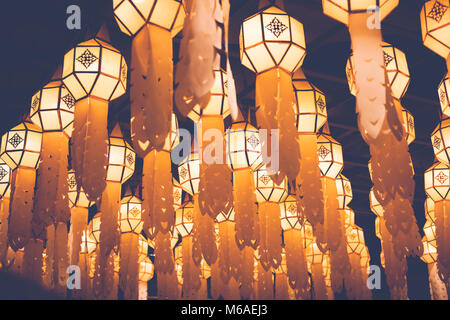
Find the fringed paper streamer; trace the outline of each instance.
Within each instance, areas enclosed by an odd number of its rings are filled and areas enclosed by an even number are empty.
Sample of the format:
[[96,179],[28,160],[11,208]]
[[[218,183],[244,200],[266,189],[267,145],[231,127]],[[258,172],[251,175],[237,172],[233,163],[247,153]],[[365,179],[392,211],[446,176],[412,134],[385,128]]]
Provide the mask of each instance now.
[[287,275],[283,273],[277,273],[275,277],[275,299],[278,300],[290,300],[289,293],[289,287],[288,282]]
[[143,157],[151,150],[155,148],[159,150],[163,147],[165,140],[170,131],[173,97],[173,80],[172,39],[171,32],[155,25],[146,24],[133,39],[132,48],[132,65],[130,94],[131,100],[130,108],[131,116],[131,128],[133,144],[138,154]]
[[434,300],[448,300],[448,293],[444,282],[440,279],[438,268],[436,263],[431,263],[433,264],[428,264],[428,268],[429,276],[430,287],[431,299]]
[[193,236],[185,236],[182,241],[182,273],[183,281],[182,290],[184,299],[190,299],[195,298],[197,292],[200,288],[201,284],[200,277],[200,268],[194,261],[192,257],[193,245]]
[[55,225],[52,224],[47,227],[46,232],[46,245],[44,262],[45,268],[43,279],[44,286],[45,286],[49,289],[54,289],[54,267],[55,245]]
[[218,225],[219,230],[218,263],[220,271],[219,275],[222,282],[228,284],[231,277],[238,281],[239,277],[239,272],[240,252],[237,246],[236,242],[235,223],[227,220],[220,223]]
[[254,291],[253,287],[254,271],[254,261],[255,263],[254,254],[254,248],[245,246],[241,251],[240,261],[239,266],[240,273],[239,278],[240,288],[239,288],[241,299],[248,300],[253,296]]
[[9,244],[14,251],[23,248],[31,237],[31,226],[33,202],[36,173],[35,169],[19,167],[12,172],[11,198],[8,234]]
[[175,102],[178,109],[182,115],[186,117],[191,110],[197,105],[202,109],[206,107],[210,99],[210,90],[214,83],[214,77],[213,70],[217,54],[215,47],[221,40],[222,34],[219,32],[216,20],[216,6],[220,6],[217,0],[190,0],[184,2],[186,14],[183,31],[183,37],[180,44],[180,60],[178,63],[175,78],[176,87],[175,92]]
[[85,231],[87,227],[89,210],[88,208],[75,206],[70,209],[71,211],[70,227],[69,240],[69,245],[70,265],[77,265],[80,252],[83,232]]
[[143,229],[145,233],[149,239],[154,239],[157,233],[155,215],[153,211],[154,199],[154,188],[155,184],[154,181],[156,178],[155,166],[156,156],[158,152],[155,150],[153,150],[145,156],[143,161],[142,186],[142,194],[143,198],[142,202],[142,206]]
[[155,253],[155,267],[158,273],[158,277],[161,274],[174,273],[174,260],[173,253],[171,245],[171,234],[169,233],[164,234],[160,232],[156,235],[155,240],[154,255]]
[[11,266],[11,272],[19,276],[22,276],[23,274],[23,269],[22,271],[24,256],[24,250],[22,249],[20,249],[16,251],[14,255],[14,260]]
[[141,281],[139,281],[138,288],[138,300],[148,300],[148,294],[147,290],[148,290],[147,282]]
[[298,134],[298,140],[300,151],[300,166],[299,173],[296,179],[296,193],[298,200],[297,206],[315,229],[319,229],[318,225],[323,223],[323,219],[324,213],[322,185],[318,159],[317,154],[317,138],[316,134]]
[[0,201],[0,263],[3,267],[6,263],[6,260],[8,248],[8,225],[10,206],[10,197],[3,196]]
[[44,242],[40,239],[30,239],[26,245],[24,249],[23,268],[22,268],[24,272],[23,275],[37,284],[41,284],[42,280],[43,260]]
[[84,252],[79,254],[78,260],[78,264],[77,264],[80,268],[81,277],[80,282],[81,287],[80,290],[81,290],[79,296],[80,294],[81,299],[91,299],[92,297],[92,292],[91,283],[89,275],[90,265],[90,261],[89,254]]
[[[212,155],[214,159],[202,159],[200,166],[199,201],[200,210],[204,216],[206,214],[214,220],[220,211],[227,212],[231,209],[233,200],[231,176],[231,171],[226,162],[226,147],[224,136],[224,123],[221,115],[214,116],[202,115],[198,126],[202,129],[197,131],[201,134],[200,140],[202,155]],[[213,131],[221,133],[220,141],[215,141],[216,137],[211,141],[212,137],[208,135]],[[219,146],[222,150],[218,150]]]
[[245,246],[257,247],[259,242],[259,231],[257,227],[257,214],[256,216],[257,209],[254,178],[251,168],[245,168],[243,169],[233,171],[233,193],[235,216],[236,238],[238,245],[241,249]]
[[54,256],[54,269],[53,267],[55,286],[59,294],[65,295],[67,287],[67,278],[68,256],[68,246],[67,248],[68,240],[68,236],[67,227],[66,223],[57,223],[55,226],[55,233]]
[[196,193],[194,196],[194,215],[193,238],[193,258],[195,263],[199,266],[199,257],[201,261],[201,255],[205,259],[208,264],[212,264],[216,261],[218,253],[217,251],[216,236],[215,231],[214,220],[207,215],[203,215],[200,210],[198,196]]
[[311,272],[313,288],[313,294],[314,300],[327,300],[328,298],[327,291],[325,283],[325,279],[323,273],[322,264],[318,263],[311,265]]
[[105,187],[106,172],[108,161],[108,133],[107,129],[108,105],[108,101],[98,98],[88,97],[81,100],[77,101],[74,119],[74,128],[72,136],[71,154],[72,158],[72,166],[75,170],[76,174],[77,185],[83,188],[87,196],[90,201],[98,201]]
[[[299,164],[297,160],[300,156],[299,145],[295,142],[297,138],[297,131],[295,125],[295,120],[294,109],[295,99],[292,82],[291,74],[288,73],[278,68],[276,68],[257,75],[256,80],[256,105],[258,109],[256,114],[258,123],[261,129],[267,129],[268,138],[266,143],[268,152],[263,154],[263,159],[266,164],[270,163],[270,159],[267,155],[278,156],[279,159],[279,175],[276,181],[280,181],[287,176],[289,180],[293,180],[297,177],[299,170]],[[272,139],[279,139],[279,150],[271,150]],[[278,174],[275,170],[267,165],[268,171],[273,176]],[[279,137],[273,136],[271,130],[279,129]]]
[[349,258],[351,266],[350,281],[346,283],[346,288],[347,296],[352,300],[366,300],[370,298],[370,293],[367,287],[366,280],[363,276],[361,265],[361,258],[358,254],[354,253],[350,253]]
[[171,273],[158,273],[157,278],[157,282],[158,298],[163,299],[174,300],[180,297],[177,278],[177,274],[175,271]]
[[285,230],[283,234],[284,236],[285,249],[286,253],[287,275],[289,286],[295,291],[296,297],[306,300],[306,299],[310,298],[310,287],[309,278],[305,254],[303,245],[304,241],[301,230],[293,229]]
[[257,300],[271,300],[274,298],[273,291],[274,282],[273,281],[273,274],[271,270],[272,269],[266,270],[265,269],[261,263],[257,263]]
[[278,203],[268,202],[263,202],[259,204],[258,213],[259,229],[260,231],[259,236],[260,242],[258,250],[260,255],[260,263],[266,271],[271,267],[275,269],[279,267],[282,259],[281,255],[282,249],[281,223],[280,220],[280,208]]
[[435,224],[436,228],[436,239],[437,261],[437,266],[438,272],[441,278],[445,280],[446,284],[449,285],[450,281],[450,236],[447,231],[450,230],[450,201],[446,199],[443,200],[435,202],[435,212],[436,220]]
[[[67,195],[68,191],[67,181],[68,169],[68,153],[69,144],[67,136],[62,132],[43,132],[42,139],[41,159],[38,170],[36,181],[36,193],[33,211],[33,219],[47,225],[61,221],[67,221],[69,217],[68,199]],[[39,234],[41,230],[34,230],[34,234]]]
[[119,285],[120,289],[124,292],[124,299],[129,300],[138,300],[138,276],[139,270],[138,257],[139,235],[134,233],[122,233],[120,236],[120,262],[119,281]]

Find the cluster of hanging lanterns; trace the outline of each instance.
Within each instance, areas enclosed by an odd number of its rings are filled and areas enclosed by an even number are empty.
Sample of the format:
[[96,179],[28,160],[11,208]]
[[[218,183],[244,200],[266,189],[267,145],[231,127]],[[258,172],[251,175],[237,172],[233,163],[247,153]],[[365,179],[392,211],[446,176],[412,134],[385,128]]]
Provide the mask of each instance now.
[[[301,68],[307,52],[303,24],[285,13],[282,1],[261,1],[259,11],[242,22],[239,35],[241,64],[256,73],[256,126],[239,111],[228,54],[228,28],[230,4],[228,0],[113,0],[114,17],[121,31],[133,38],[130,71],[120,51],[113,47],[103,29],[93,38],[78,44],[64,56],[64,63],[53,79],[32,97],[29,117],[3,135],[0,151],[0,264],[61,294],[80,299],[117,299],[120,293],[126,299],[148,299],[147,283],[156,276],[158,299],[332,299],[344,290],[350,299],[371,299],[367,283],[370,257],[362,229],[355,224],[355,212],[349,207],[353,194],[350,181],[342,173],[344,162],[342,146],[330,135],[325,94],[308,80]],[[414,118],[399,102],[409,86],[410,76],[404,52],[382,41],[380,28],[368,28],[368,5],[379,5],[381,20],[398,5],[398,1],[351,1],[323,0],[323,13],[349,26],[353,51],[346,68],[350,92],[356,96],[360,130],[372,153],[369,169],[374,186],[370,193],[370,208],[376,215],[376,233],[382,244],[382,261],[391,295],[394,299],[407,299],[406,257],[419,255],[429,266],[433,297],[442,298],[449,284],[450,260],[449,233],[450,195],[450,122],[445,117],[431,136],[437,161],[425,174],[427,224],[424,228],[425,236],[421,241],[411,204],[414,189],[412,164],[407,145],[415,140]],[[450,44],[443,30],[450,27],[449,0],[432,1],[426,3],[421,14],[424,44],[448,60]],[[124,94],[130,79],[130,144],[118,124],[108,132],[108,103]],[[173,106],[182,116],[193,120],[196,134],[189,152],[176,164],[172,155],[183,142]],[[438,89],[444,117],[450,114],[450,83],[447,75]],[[121,188],[134,175],[137,156],[143,160],[141,189]],[[66,291],[68,266],[79,266],[81,281],[76,290]],[[171,39],[183,29],[179,59],[174,75]],[[224,119],[232,115],[232,124],[226,127]]]

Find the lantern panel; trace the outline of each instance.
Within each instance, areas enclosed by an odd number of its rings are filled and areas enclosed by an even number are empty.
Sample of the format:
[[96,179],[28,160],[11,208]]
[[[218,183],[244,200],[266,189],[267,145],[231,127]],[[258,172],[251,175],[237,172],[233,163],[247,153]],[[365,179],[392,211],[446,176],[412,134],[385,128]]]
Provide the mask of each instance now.
[[312,225],[306,220],[305,220],[302,227],[302,234],[304,242],[304,248],[306,248],[310,245],[315,241],[315,237],[314,237]]
[[343,161],[342,146],[335,140],[330,136],[326,134],[319,134],[317,141],[317,150],[319,162],[319,166],[322,176],[333,178],[334,180],[342,170],[343,166]]
[[217,224],[218,223],[219,223],[227,221],[234,222],[235,212],[234,208],[232,208],[225,212],[222,210],[217,216],[215,220]]
[[183,190],[181,186],[178,181],[174,178],[172,179],[173,185],[173,201],[174,201],[173,205],[175,210],[176,210],[181,207],[183,199],[183,193],[182,195]]
[[98,212],[92,219],[89,223],[88,225],[89,235],[90,236],[95,240],[97,244],[100,243],[100,231],[101,219],[102,213],[100,212]]
[[443,113],[447,116],[450,116],[450,81],[449,74],[447,74],[440,84],[439,87],[438,91],[439,99],[441,105],[441,109]]
[[41,149],[42,137],[42,132],[40,128],[34,124],[29,122],[24,122],[5,133],[2,137],[2,142],[0,150],[0,158],[13,170],[19,166],[29,168],[37,168]]
[[183,206],[176,210],[175,230],[183,237],[190,235],[192,231],[193,225],[193,220],[194,210],[193,203],[191,202],[186,202]]
[[442,120],[436,128],[431,135],[431,140],[436,158],[443,163],[450,164],[450,118]]
[[109,138],[108,151],[108,156],[107,181],[124,183],[126,181],[133,175],[135,167],[136,156],[134,151],[130,145],[124,140],[121,132],[120,131],[119,127],[115,127]]
[[434,201],[439,201],[447,198],[450,188],[450,166],[442,162],[438,162],[433,164],[429,169],[425,171],[424,177],[425,185],[425,190],[428,196]]
[[320,250],[316,243],[314,242],[315,243],[311,243],[306,249],[306,256],[308,264],[308,265],[313,264],[322,264],[324,260],[324,256],[325,256]]
[[423,228],[424,233],[427,239],[430,243],[431,244],[436,247],[437,246],[436,235],[436,226],[431,220],[427,220]]
[[69,203],[70,207],[76,206],[81,207],[88,208],[96,202],[89,201],[82,187],[81,186],[79,191],[78,189],[76,179],[75,171],[73,169],[68,172],[67,182],[68,186],[68,193]]
[[270,177],[265,168],[266,167],[262,167],[254,172],[254,179],[256,190],[256,198],[258,203],[265,202],[282,202],[286,199],[288,195],[287,184],[287,178],[283,179],[280,185],[275,184],[273,180]]
[[199,178],[200,172],[200,160],[197,152],[193,152],[195,153],[191,153],[189,157],[181,162],[178,168],[179,178],[182,189],[191,195],[197,194],[198,190],[200,177]]
[[251,167],[253,170],[257,170],[262,164],[261,143],[258,130],[250,124],[246,122],[236,122],[232,124],[231,128],[226,131],[225,140],[226,138],[227,163],[233,171],[234,170]]
[[423,5],[420,15],[422,35],[423,42],[425,46],[445,59],[449,56],[450,52],[450,0],[430,0]]
[[384,213],[384,209],[377,199],[374,192],[374,189],[372,188],[369,193],[370,208],[373,213],[374,213],[379,217],[383,217]]
[[364,237],[364,233],[362,229],[360,227],[356,226],[351,226],[346,230],[347,252],[350,253],[355,253],[359,255],[361,254],[365,246]]
[[139,281],[146,282],[147,282],[153,278],[154,274],[154,266],[152,262],[149,257],[144,257],[146,258],[139,262]]
[[345,209],[351,201],[353,197],[352,189],[350,180],[341,174],[339,174],[336,179],[337,195],[337,199],[339,204],[339,208],[341,209]]
[[422,237],[422,242],[424,250],[423,251],[423,255],[421,256],[421,260],[428,264],[435,263],[437,260],[437,250],[436,246],[431,243],[427,238],[427,236]]
[[83,229],[82,236],[80,253],[89,254],[91,254],[96,249],[97,241],[93,238],[88,229],[84,230]]
[[299,214],[297,208],[297,201],[295,197],[291,195],[289,195],[284,202],[280,202],[281,222],[281,226],[283,230],[288,230],[295,229],[300,230],[302,227],[300,220]]
[[173,112],[172,114],[171,121],[171,130],[167,137],[166,138],[165,143],[163,147],[163,150],[170,152],[172,151],[175,146],[179,144],[179,132],[178,121],[176,116]]
[[135,196],[129,196],[122,197],[119,213],[119,228],[122,233],[130,233],[130,232],[139,234],[142,230],[143,226],[142,213],[142,201]]
[[11,188],[10,188],[12,180],[12,174],[11,176],[12,171],[10,167],[8,166],[6,162],[0,159],[0,199],[5,198],[10,198],[10,194]]
[[427,197],[424,204],[424,208],[427,221],[428,219],[430,220],[434,223],[436,218],[435,213],[435,204],[433,200],[429,197]]
[[350,226],[354,226],[355,224],[355,214],[353,210],[351,208],[347,207],[343,209],[339,209],[339,214],[345,215],[344,216],[344,224],[346,228]]

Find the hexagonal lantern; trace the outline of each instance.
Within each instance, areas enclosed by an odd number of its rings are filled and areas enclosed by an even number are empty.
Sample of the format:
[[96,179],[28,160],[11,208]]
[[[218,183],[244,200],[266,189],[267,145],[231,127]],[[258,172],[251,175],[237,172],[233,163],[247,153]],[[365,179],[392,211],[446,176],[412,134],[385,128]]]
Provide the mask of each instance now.
[[[385,65],[389,81],[392,91],[392,95],[397,99],[401,99],[408,89],[410,82],[410,74],[405,54],[400,50],[383,41],[382,45]],[[351,94],[356,96],[356,85],[353,54],[351,54],[347,62],[346,69],[347,78]]]
[[379,217],[383,217],[384,213],[384,209],[377,199],[374,192],[374,189],[372,188],[369,193],[370,208],[372,212],[376,214]]
[[154,266],[152,262],[149,257],[145,257],[140,263],[139,261],[139,281],[146,282],[152,279],[154,275]]
[[101,218],[102,214],[103,213],[99,212],[95,214],[95,215],[89,223],[88,225],[89,235],[89,236],[93,238],[97,244],[100,243],[100,232]]
[[149,24],[157,26],[171,32],[173,37],[182,29],[184,21],[185,13],[183,5],[181,0],[113,0],[114,17],[118,24],[121,31],[130,36],[135,35],[145,24]]
[[443,163],[450,164],[450,117],[442,120],[436,128],[431,135],[431,141],[436,158]]
[[450,81],[449,74],[447,74],[441,82],[438,89],[439,100],[441,105],[441,109],[443,113],[447,116],[450,116]]
[[88,200],[88,199],[82,187],[81,186],[79,191],[78,189],[75,175],[75,171],[73,169],[68,172],[68,177],[67,181],[68,187],[68,192],[69,204],[71,207],[76,206],[81,207],[88,208],[94,204],[94,202]]
[[12,175],[11,176],[12,171],[10,167],[7,164],[7,163],[0,159],[0,198],[1,200],[4,196],[6,198],[10,198]]
[[435,204],[433,200],[429,197],[427,197],[424,204],[424,209],[427,221],[428,220],[432,220],[430,221],[435,222],[436,217],[435,214]]
[[241,63],[248,68],[256,73],[260,73],[277,67],[282,69],[291,74],[300,67],[306,54],[304,32],[302,23],[291,17],[287,13],[275,6],[270,6],[245,19],[241,25],[239,38],[240,44],[240,53]]
[[73,128],[75,101],[75,99],[60,80],[53,80],[32,96],[31,102],[30,119],[45,132],[58,131],[63,131],[67,137],[71,136]]
[[413,143],[416,137],[415,128],[415,121],[413,115],[406,109],[402,107],[401,106],[400,115],[400,119],[402,122],[403,127],[406,140],[409,146],[409,144]]
[[424,233],[428,240],[433,246],[437,247],[436,234],[436,225],[431,220],[427,220],[423,228]]
[[127,81],[127,72],[128,68],[124,58],[118,50],[102,39],[96,37],[79,44],[64,55],[63,80],[64,84],[76,100],[84,98],[88,96],[95,97],[104,100],[110,101],[119,97],[125,93]]
[[193,225],[194,208],[193,204],[191,201],[187,202],[183,205],[183,206],[176,210],[175,227],[176,231],[183,237],[190,235],[192,231]]
[[124,140],[122,133],[120,129],[119,125],[116,125],[109,137],[108,150],[108,164],[106,181],[119,182],[123,183],[126,181],[132,176],[134,172],[136,159],[136,155],[133,149],[128,142]]
[[210,99],[206,107],[202,110],[197,103],[188,115],[189,118],[195,122],[199,121],[201,115],[221,115],[224,119],[230,115],[229,103],[228,97],[227,76],[225,70],[219,69],[221,70],[214,70],[214,74],[215,78],[212,88],[210,90]]
[[364,237],[364,233],[362,229],[360,227],[356,226],[352,226],[348,228],[347,228],[346,232],[347,250],[348,253],[352,253],[361,254],[365,246]]
[[350,180],[340,173],[337,177],[336,180],[337,193],[337,197],[339,205],[339,209],[345,209],[352,200],[353,196]]
[[273,181],[267,172],[266,167],[262,167],[254,172],[254,179],[256,190],[256,198],[259,203],[267,201],[268,202],[283,202],[287,198],[288,194],[288,186],[286,177],[279,186]]
[[262,144],[260,140],[258,128],[257,129],[249,123],[244,121],[233,123],[229,129],[227,129],[225,137],[227,154],[227,163],[232,170],[240,169],[249,167],[256,171],[262,164],[262,159],[261,150]]
[[143,226],[142,213],[142,200],[133,195],[129,195],[122,198],[119,212],[118,216],[119,228],[122,233],[130,233],[130,232],[138,234],[142,231]]
[[18,167],[35,168],[38,166],[41,149],[42,137],[42,131],[38,126],[28,121],[25,121],[14,127],[3,135],[1,144],[0,155],[1,159],[13,170]]
[[321,175],[335,179],[339,174],[342,170],[343,166],[343,160],[342,147],[340,143],[339,143],[329,135],[325,133],[318,135],[317,142],[317,151],[319,162],[319,166],[321,173]]
[[428,264],[435,263],[437,260],[437,250],[436,246],[432,245],[432,243],[428,240],[426,236],[425,235],[422,239],[423,249],[424,247],[423,254],[421,257],[421,260]]
[[368,12],[367,11],[376,7],[380,9],[380,20],[383,20],[391,11],[397,7],[399,0],[323,0],[322,2],[324,15],[325,14],[347,25],[348,25],[349,21],[349,14]]
[[317,133],[327,121],[327,112],[325,94],[307,80],[303,73],[299,71],[300,72],[294,74],[293,81],[294,90],[296,98],[295,112],[296,118],[296,124],[298,132],[303,133]]
[[434,201],[438,201],[446,199],[449,193],[450,189],[450,166],[444,163],[440,162],[435,162],[430,168],[426,170],[424,175],[425,187],[425,191],[430,198]]
[[449,58],[450,52],[450,0],[430,0],[425,3],[422,8],[420,14],[422,37],[424,45],[445,59]]
[[297,200],[293,195],[289,195],[286,200],[280,203],[281,219],[281,226],[283,230],[289,230],[294,229],[301,230],[302,226],[300,220],[299,214],[297,208]]
[[355,225],[355,214],[354,212],[351,208],[347,207],[343,209],[339,209],[340,214],[343,214],[344,216],[344,224],[345,228]]
[[198,194],[199,183],[200,177],[199,178],[200,170],[200,160],[197,152],[192,152],[189,157],[185,159],[179,164],[178,169],[179,178],[180,184],[184,191],[185,191],[191,195]]

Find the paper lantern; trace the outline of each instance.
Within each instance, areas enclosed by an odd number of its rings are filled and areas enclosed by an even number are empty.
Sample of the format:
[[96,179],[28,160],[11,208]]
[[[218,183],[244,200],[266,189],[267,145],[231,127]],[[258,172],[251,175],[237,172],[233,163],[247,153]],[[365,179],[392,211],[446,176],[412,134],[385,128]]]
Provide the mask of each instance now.
[[[415,123],[413,115],[409,111],[402,107],[398,109],[400,109],[399,118],[401,120],[403,127],[404,131],[404,135],[409,146],[415,139],[416,138],[415,127]],[[401,106],[400,103],[399,106]]]
[[189,236],[191,234],[193,226],[193,221],[194,207],[192,202],[186,202],[183,206],[176,210],[175,230],[183,237]]
[[449,12],[450,4],[449,0],[432,0],[425,2],[420,13],[420,17],[422,34],[422,38],[424,45],[445,59],[447,59],[450,53],[450,39],[449,35],[450,25],[450,14]]
[[436,128],[431,135],[431,140],[436,158],[443,163],[450,164],[450,158],[448,149],[450,146],[450,117],[442,120]]
[[449,181],[450,173],[450,166],[444,163],[440,162],[435,162],[429,169],[425,171],[424,177],[425,179],[425,190],[428,196],[435,202],[447,199],[450,189],[450,179]]
[[429,241],[426,235],[422,238],[422,242],[424,247],[424,252],[422,256],[421,257],[422,261],[423,261],[428,264],[435,263],[437,260],[437,253],[436,248],[432,243],[432,241]]
[[323,269],[323,264],[325,260],[325,256],[320,250],[316,243],[311,243],[306,249],[306,258],[308,262],[308,268],[310,271],[314,288],[314,298],[317,300],[324,300],[328,299],[325,280],[325,273]]
[[254,181],[256,188],[256,196],[258,203],[268,202],[272,202],[279,203],[285,200],[288,196],[287,189],[287,180],[282,180],[280,184],[276,184],[269,175],[265,167],[262,167],[254,172]]
[[0,226],[0,261],[2,261],[2,267],[6,259],[8,247],[8,222],[10,207],[10,196],[11,188],[12,172],[10,168],[4,161],[0,159]]
[[181,186],[185,192],[191,195],[198,194],[199,179],[200,163],[198,153],[194,152],[189,155],[189,157],[182,161],[178,167],[178,173]]
[[337,197],[340,209],[345,209],[351,201],[353,197],[350,180],[341,174],[339,174],[336,179]]
[[146,282],[152,279],[154,274],[154,266],[149,257],[146,257],[140,262],[139,267],[139,281],[144,282]]
[[429,197],[427,197],[424,204],[424,209],[427,221],[428,219],[430,220],[434,223],[436,218],[435,213],[435,208],[434,201]]
[[380,204],[375,195],[374,192],[373,188],[372,188],[369,193],[370,207],[371,211],[377,215],[379,217],[383,217],[384,213],[384,209],[382,205]]
[[[397,99],[401,99],[408,89],[410,82],[410,74],[405,54],[400,50],[388,43],[384,42],[383,41],[382,46],[384,58],[384,62],[388,78],[392,91],[392,95]],[[354,62],[353,54],[349,56],[346,67],[347,78],[351,94],[355,96],[357,92],[356,85]]]
[[85,191],[91,201],[97,200],[105,187],[105,181],[107,161],[107,127],[108,103],[124,94],[126,90],[127,74],[127,65],[120,52],[99,36],[79,44],[69,51],[64,58],[63,75],[63,83],[77,101],[75,107],[74,128],[72,138],[72,165],[77,173],[77,182]]
[[256,85],[256,104],[258,108],[257,115],[258,123],[263,130],[279,129],[280,147],[280,159],[279,170],[282,177],[287,176],[294,180],[298,172],[298,164],[289,158],[297,159],[299,154],[298,145],[292,143],[295,139],[295,118],[294,111],[291,106],[295,103],[295,96],[292,87],[292,74],[302,65],[306,52],[303,25],[298,21],[289,16],[282,10],[275,6],[269,6],[243,21],[240,31],[240,56],[242,64],[257,74]]
[[317,152],[319,160],[319,166],[322,176],[329,177],[335,179],[342,170],[343,166],[343,162],[342,147],[340,143],[339,143],[329,135],[325,134],[319,134],[317,141]]
[[377,7],[380,11],[380,20],[383,20],[391,11],[397,7],[399,0],[366,0],[362,1],[354,0],[323,0],[323,10],[325,14],[347,25],[349,24],[349,18],[351,14],[355,14],[365,12],[369,10],[373,10]]
[[359,255],[361,255],[362,251],[363,251],[365,246],[364,237],[364,233],[362,229],[360,227],[356,226],[352,226],[348,228],[347,228],[346,232],[347,238],[347,249],[348,253],[355,253]]
[[290,194],[286,199],[286,200],[280,203],[281,217],[281,226],[284,231],[294,229],[300,230],[302,227],[299,214],[297,208],[297,201],[295,197]]
[[450,116],[450,79],[448,74],[447,74],[442,81],[439,86],[438,91],[439,101],[440,101],[442,113],[446,115],[446,116]]
[[436,225],[431,220],[427,220],[423,228],[425,235],[430,242],[433,246],[437,247],[436,234]]
[[75,172],[72,168],[72,170],[68,171],[68,177],[67,181],[68,187],[68,195],[70,206],[71,208],[76,207],[87,208],[91,207],[94,203],[94,202],[88,200],[86,195],[81,187],[80,187],[79,191],[76,183]]
[[174,178],[173,179],[173,203],[174,211],[181,207],[183,200],[183,190],[179,182]]
[[131,84],[130,93],[132,102],[130,106],[131,116],[131,128],[133,143],[138,153],[142,158],[154,148],[160,151],[170,130],[170,122],[172,111],[173,99],[172,95],[173,85],[172,39],[182,28],[185,14],[182,2],[177,0],[113,0],[114,17],[121,31],[128,35],[133,37],[131,55]]
[[350,226],[354,226],[355,224],[355,215],[354,211],[350,208],[347,207],[343,209],[338,210],[340,211],[340,214],[344,215],[344,228],[346,229]]
[[121,232],[124,233],[132,232],[138,234],[142,231],[142,223],[143,225],[142,216],[142,201],[134,195],[129,195],[122,198],[119,213],[119,227]]

